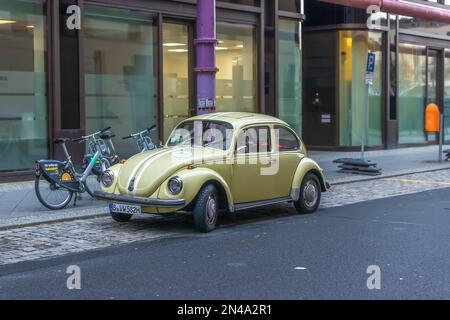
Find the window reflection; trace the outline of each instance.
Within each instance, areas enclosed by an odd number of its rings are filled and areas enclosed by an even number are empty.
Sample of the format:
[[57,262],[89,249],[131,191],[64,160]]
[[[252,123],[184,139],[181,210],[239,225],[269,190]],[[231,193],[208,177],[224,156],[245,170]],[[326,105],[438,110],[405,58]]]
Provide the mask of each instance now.
[[450,136],[450,50],[446,50],[445,52],[444,77],[444,105],[445,127],[445,136],[446,140],[449,140]]
[[48,157],[48,151],[46,67],[46,37],[45,30],[46,20],[43,2],[35,2],[2,0],[0,4],[0,37],[1,41],[0,62],[0,171],[11,170],[31,169],[35,160]]
[[426,49],[424,46],[402,43],[399,49],[399,89],[398,93],[399,97],[399,143],[421,143],[425,142],[424,127],[424,112],[425,104],[427,59],[426,58]]
[[216,48],[216,57],[219,70],[216,76],[217,82],[217,99],[216,103],[218,112],[229,111],[238,111],[253,112],[257,111],[256,102],[256,71],[255,28],[252,26],[223,23],[218,23],[217,28],[217,32],[218,44]]
[[365,93],[366,91],[365,80],[367,57],[368,50],[376,54],[376,65],[373,83],[369,88],[368,130],[366,135],[367,139],[366,144],[373,146],[382,145],[381,115],[382,79],[382,34],[377,32],[357,31],[341,31],[339,34],[339,56],[340,62],[339,66],[340,118],[340,142],[342,146],[357,146],[361,144],[361,133],[365,126],[363,115],[365,103]]
[[278,113],[279,117],[288,123],[300,136],[302,131],[302,108],[301,63],[302,59],[301,55],[300,34],[300,22],[293,20],[288,20],[280,19],[279,24],[279,45],[278,68],[279,79],[278,86],[279,108]]
[[163,23],[163,60],[164,88],[164,140],[168,138],[173,129],[183,120],[189,117],[189,58],[188,35],[188,25],[169,23]]
[[[86,131],[93,132],[111,125],[118,137],[142,130],[156,124],[157,106],[156,80],[157,74],[155,66],[155,28],[151,17],[140,16],[130,11],[99,8],[91,6],[86,6],[84,24],[84,53],[86,120]],[[117,140],[118,151],[121,156],[125,157],[136,153],[136,147],[127,141]]]

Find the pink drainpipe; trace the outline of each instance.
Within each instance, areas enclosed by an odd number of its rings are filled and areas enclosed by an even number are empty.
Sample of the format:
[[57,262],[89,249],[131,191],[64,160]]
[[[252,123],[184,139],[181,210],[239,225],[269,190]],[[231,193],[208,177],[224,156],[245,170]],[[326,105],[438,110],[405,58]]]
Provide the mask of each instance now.
[[366,9],[371,5],[375,5],[379,6],[382,12],[393,14],[413,17],[431,21],[446,23],[450,24],[450,10],[434,7],[425,4],[424,5],[402,0],[318,0],[324,2],[341,5]]

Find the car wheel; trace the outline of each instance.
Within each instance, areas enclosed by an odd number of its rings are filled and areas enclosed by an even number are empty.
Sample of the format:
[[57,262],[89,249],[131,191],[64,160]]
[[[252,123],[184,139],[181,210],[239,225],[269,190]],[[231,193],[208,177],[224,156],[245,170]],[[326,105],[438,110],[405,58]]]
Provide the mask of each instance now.
[[305,177],[302,182],[300,190],[300,196],[298,201],[294,202],[295,207],[300,214],[310,214],[316,212],[320,204],[321,196],[321,187],[320,182],[317,176],[312,173],[308,173]]
[[218,194],[216,188],[212,185],[207,185],[200,191],[195,204],[193,212],[194,224],[197,230],[201,232],[206,233],[210,232],[215,229],[217,222],[219,213],[219,209]]
[[132,216],[133,215],[128,214],[118,213],[111,213],[111,217],[117,222],[129,222],[131,220]]

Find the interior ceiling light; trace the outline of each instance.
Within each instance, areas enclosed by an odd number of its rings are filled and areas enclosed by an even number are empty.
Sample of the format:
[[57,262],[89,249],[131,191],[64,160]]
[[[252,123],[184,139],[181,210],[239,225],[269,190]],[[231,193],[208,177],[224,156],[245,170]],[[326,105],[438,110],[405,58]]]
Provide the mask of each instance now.
[[180,43],[164,43],[163,46],[166,47],[173,47],[186,46],[186,44]]
[[225,47],[216,47],[216,50],[222,51],[227,50],[229,50],[229,48]]
[[4,20],[0,19],[0,25],[9,24],[13,24],[17,22],[13,20]]
[[188,51],[188,49],[169,49],[168,52],[181,53],[189,52]]

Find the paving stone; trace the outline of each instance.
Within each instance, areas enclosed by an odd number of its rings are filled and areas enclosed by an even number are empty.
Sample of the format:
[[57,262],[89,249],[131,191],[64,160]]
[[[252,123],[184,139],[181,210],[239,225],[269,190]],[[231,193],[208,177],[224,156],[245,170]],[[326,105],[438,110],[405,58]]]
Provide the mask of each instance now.
[[[128,223],[116,223],[111,218],[106,217],[60,222],[0,231],[0,265],[10,264],[53,257],[63,255],[97,249],[145,240],[157,239],[195,233],[192,227],[192,218],[185,214],[177,214],[166,217],[152,216],[139,217]],[[436,172],[417,174],[402,177],[352,183],[333,186],[329,192],[323,194],[321,208],[328,208],[347,205],[360,202],[444,188],[450,188],[450,170]],[[253,217],[258,218],[272,215],[279,216],[293,214],[295,210],[291,204],[283,204],[247,211],[244,215],[251,222]],[[315,220],[304,221],[313,224]]]

